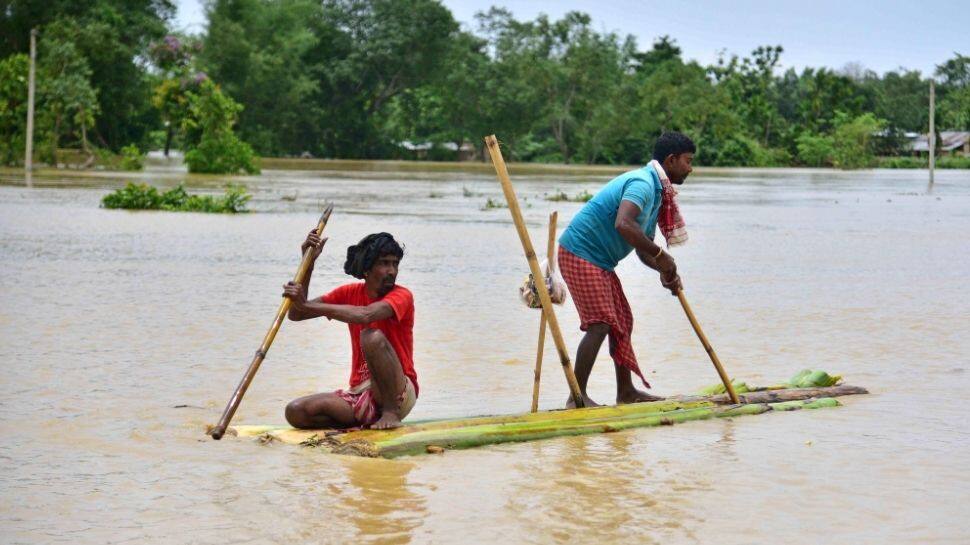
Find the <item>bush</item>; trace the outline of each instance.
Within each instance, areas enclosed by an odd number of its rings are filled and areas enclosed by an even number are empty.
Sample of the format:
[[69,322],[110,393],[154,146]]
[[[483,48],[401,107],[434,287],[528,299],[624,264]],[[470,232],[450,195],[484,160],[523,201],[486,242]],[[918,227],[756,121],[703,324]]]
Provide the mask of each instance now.
[[743,136],[733,136],[724,143],[719,152],[715,161],[715,166],[748,166],[755,164],[755,157],[756,153],[754,149],[758,144],[752,140]]
[[756,155],[756,164],[753,166],[766,167],[785,167],[790,166],[793,162],[792,155],[786,150],[782,148],[763,148],[759,147],[758,153]]
[[842,112],[838,112],[835,119],[836,127],[834,137],[834,149],[833,164],[842,169],[855,169],[871,167],[877,163],[874,152],[874,135],[884,129],[885,121],[876,117],[871,113],[867,113],[851,118]]
[[121,169],[127,171],[139,171],[143,169],[144,165],[144,156],[135,144],[131,144],[121,148],[121,154],[122,156],[120,164]]
[[757,141],[741,135],[736,135],[729,138],[722,146],[715,161],[715,166],[761,167],[788,166],[793,158],[785,149],[765,148]]
[[938,158],[936,164],[939,169],[970,169],[970,156],[961,156],[951,155],[949,156],[945,156]]
[[191,173],[209,173],[234,174],[242,171],[252,174],[258,173],[259,169],[252,148],[232,131],[238,116],[243,107],[221,91],[211,80],[204,80],[197,91],[189,92],[189,113],[183,121],[187,150],[185,160]]
[[232,184],[227,185],[224,196],[220,197],[209,195],[191,195],[185,189],[183,183],[161,194],[156,188],[143,183],[141,184],[128,183],[125,187],[105,196],[102,200],[102,206],[111,209],[129,209],[152,210],[185,211],[215,213],[236,213],[245,212],[245,206],[251,198],[243,186]]
[[[882,157],[878,159],[878,166],[881,168],[894,169],[928,169],[928,159],[923,157],[901,156],[903,157]],[[949,155],[945,155],[937,158],[936,163],[936,168],[943,169],[970,169],[970,156]]]
[[260,171],[252,148],[246,143],[238,139],[235,134],[227,133],[212,138],[204,137],[197,146],[186,153],[184,160],[190,172],[220,174],[229,173],[234,174],[241,171],[252,174],[256,174]]
[[814,167],[831,166],[834,154],[834,143],[831,137],[823,135],[814,135],[810,133],[802,133],[797,140],[797,147],[799,160],[805,165]]
[[880,168],[895,169],[919,169],[928,167],[928,161],[922,158],[907,156],[901,156],[899,157],[880,157],[877,162],[877,166]]

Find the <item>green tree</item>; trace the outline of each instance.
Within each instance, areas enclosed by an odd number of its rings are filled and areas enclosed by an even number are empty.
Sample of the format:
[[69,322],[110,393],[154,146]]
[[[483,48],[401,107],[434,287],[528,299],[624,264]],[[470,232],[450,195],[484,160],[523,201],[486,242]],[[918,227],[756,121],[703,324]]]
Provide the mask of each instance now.
[[710,70],[718,84],[723,86],[728,90],[734,106],[740,114],[752,136],[757,139],[765,146],[772,144],[780,131],[779,123],[782,119],[778,111],[778,91],[774,71],[778,66],[783,48],[779,46],[761,46],[752,51],[751,56],[739,60],[735,55],[726,62],[722,56]]
[[874,152],[875,140],[874,136],[885,128],[885,120],[880,119],[870,112],[854,117],[842,112],[837,112],[835,121],[836,127],[833,139],[834,145],[833,163],[838,167],[844,169],[854,169],[872,167],[875,163],[875,156]]
[[824,135],[817,135],[805,132],[801,134],[797,140],[798,159],[805,165],[815,167],[827,166],[831,165],[835,152],[834,143],[831,137]]
[[58,162],[57,150],[63,137],[78,132],[81,147],[88,156],[86,166],[93,164],[94,156],[88,141],[88,129],[94,124],[95,116],[99,110],[96,91],[90,81],[92,73],[86,59],[76,47],[76,38],[81,30],[69,21],[59,21],[46,26],[45,37],[40,48],[38,65],[38,102],[43,106],[39,110],[38,119],[50,145],[44,159],[55,166]]
[[16,54],[0,60],[0,165],[14,165],[22,163],[25,144],[27,102],[28,56],[21,54]]
[[490,60],[485,51],[486,41],[462,31],[452,42],[446,54],[446,63],[449,68],[428,84],[403,92],[392,101],[387,134],[395,141],[409,140],[418,142],[429,141],[436,144],[448,142],[456,145],[459,150],[467,141],[481,147],[481,137],[492,129],[488,117],[491,112],[484,93],[490,75]]
[[321,4],[311,0],[288,0],[276,2],[264,0],[217,0],[208,6],[209,27],[200,56],[201,66],[210,77],[220,83],[225,92],[246,106],[239,119],[240,136],[265,155],[294,154],[307,150],[319,136],[318,106],[312,102],[317,85],[315,78],[327,78],[327,67],[309,62],[307,55],[328,36],[317,34],[321,27],[328,27]]
[[915,71],[891,71],[884,74],[882,78],[872,76],[865,81],[865,85],[871,89],[874,96],[874,107],[872,111],[876,116],[886,120],[888,129],[895,131],[905,131],[924,132],[928,122],[928,83],[919,72]]
[[188,107],[189,98],[188,92],[208,77],[194,68],[195,55],[201,48],[201,44],[196,40],[182,36],[168,35],[162,40],[151,45],[149,49],[149,55],[159,73],[159,82],[155,85],[151,103],[159,112],[165,127],[165,140],[163,152],[167,158],[177,130],[182,126]]
[[144,60],[148,45],[165,35],[167,22],[175,15],[175,4],[170,0],[9,0],[0,11],[0,59],[10,54],[28,52],[30,28],[40,29],[38,45],[42,50],[47,39],[47,27],[55,23],[73,25],[77,30],[72,37],[76,51],[85,61],[90,72],[89,81],[97,97],[93,140],[116,151],[123,145],[144,140],[149,130],[158,125],[157,114],[151,104],[152,83]]
[[204,80],[197,90],[188,93],[189,110],[183,121],[183,126],[187,151],[185,155],[185,161],[191,172],[208,173],[228,173],[233,174],[242,171],[249,173],[258,173],[259,169],[251,147],[239,139],[233,131],[239,113],[244,108],[226,95],[210,80]]
[[954,130],[970,130],[970,57],[956,52],[955,56],[937,67],[936,74],[940,81],[939,92],[940,97],[939,108],[938,127]]

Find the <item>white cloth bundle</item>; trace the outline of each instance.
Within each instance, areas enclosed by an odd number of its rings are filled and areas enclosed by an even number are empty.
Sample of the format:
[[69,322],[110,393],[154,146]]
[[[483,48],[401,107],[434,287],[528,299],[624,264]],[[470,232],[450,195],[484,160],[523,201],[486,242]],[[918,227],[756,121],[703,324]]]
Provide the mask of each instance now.
[[[546,286],[550,296],[552,303],[560,305],[564,303],[568,295],[567,287],[564,280],[555,265],[555,260],[551,265],[548,260],[543,260],[539,265],[545,279]],[[529,274],[519,289],[520,295],[520,299],[530,308],[541,308],[541,303],[535,283],[532,274]]]

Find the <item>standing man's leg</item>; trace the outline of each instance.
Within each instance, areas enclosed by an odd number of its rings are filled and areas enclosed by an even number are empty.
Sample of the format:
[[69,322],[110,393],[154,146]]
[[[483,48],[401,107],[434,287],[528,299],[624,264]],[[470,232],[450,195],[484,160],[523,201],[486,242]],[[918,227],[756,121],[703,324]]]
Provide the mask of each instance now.
[[[587,330],[577,349],[574,372],[586,407],[599,406],[587,394],[587,386],[589,377],[596,358],[603,342],[610,330],[610,325],[603,323],[593,323],[588,325]],[[567,402],[566,408],[575,408],[575,404],[571,395]]]
[[371,377],[371,388],[382,412],[380,419],[370,427],[378,429],[388,429],[400,426],[400,396],[407,386],[407,378],[403,373],[402,365],[396,353],[382,332],[376,329],[364,329],[361,333],[360,342]]
[[611,284],[611,290],[617,321],[617,327],[610,332],[610,353],[614,360],[617,390],[616,403],[621,404],[661,400],[662,398],[637,389],[634,385],[630,365],[637,366],[637,360],[632,348],[632,332],[634,321],[632,310],[626,297],[618,277],[614,274]]

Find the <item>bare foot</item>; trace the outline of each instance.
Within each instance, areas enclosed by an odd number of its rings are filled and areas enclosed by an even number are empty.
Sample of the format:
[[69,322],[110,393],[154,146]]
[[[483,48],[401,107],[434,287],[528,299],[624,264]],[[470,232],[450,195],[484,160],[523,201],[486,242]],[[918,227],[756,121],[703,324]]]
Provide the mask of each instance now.
[[659,396],[655,396],[643,391],[633,389],[631,390],[618,393],[616,400],[618,404],[624,404],[645,402],[660,401],[666,399]]
[[[601,405],[590,399],[588,395],[583,394],[584,407],[587,408],[600,406]],[[572,409],[577,408],[571,395],[567,400],[566,407],[568,409]]]
[[398,415],[390,411],[384,411],[381,417],[378,421],[371,425],[371,429],[392,429],[400,427],[402,424]]

